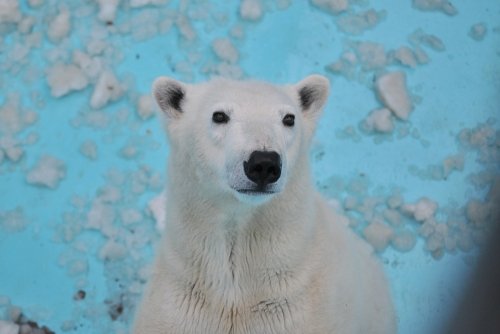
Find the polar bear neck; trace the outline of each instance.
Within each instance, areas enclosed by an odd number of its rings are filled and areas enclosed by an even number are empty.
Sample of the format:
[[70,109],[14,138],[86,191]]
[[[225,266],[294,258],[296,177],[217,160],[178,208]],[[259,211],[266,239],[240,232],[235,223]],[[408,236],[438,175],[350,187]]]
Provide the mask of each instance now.
[[[261,206],[243,205],[229,195],[207,197],[197,184],[193,182],[196,178],[185,170],[180,171],[175,164],[170,164],[169,175],[167,214],[167,223],[163,245],[171,255],[165,261],[181,264],[183,280],[189,281],[193,280],[206,282],[217,291],[224,291],[229,286],[240,286],[243,277],[249,276],[252,271],[261,270],[263,265],[274,272],[286,272],[308,261],[310,241],[318,230],[313,224],[317,208],[313,203],[317,195],[312,185],[307,158],[303,158],[292,172],[282,193]],[[290,245],[294,245],[295,249],[290,249]]]

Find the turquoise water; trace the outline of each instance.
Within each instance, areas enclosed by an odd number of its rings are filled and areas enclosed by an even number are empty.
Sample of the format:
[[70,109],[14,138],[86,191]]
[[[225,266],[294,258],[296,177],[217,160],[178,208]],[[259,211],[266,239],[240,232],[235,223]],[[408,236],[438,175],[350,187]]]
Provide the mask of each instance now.
[[[293,83],[312,73],[326,74],[333,86],[311,152],[315,180],[324,195],[334,200],[362,236],[367,225],[380,218],[392,233],[404,231],[417,243],[406,252],[382,240],[379,253],[390,282],[398,314],[399,333],[437,333],[446,323],[473,269],[480,244],[496,214],[494,204],[499,191],[490,191],[499,176],[499,107],[500,3],[492,1],[452,1],[458,14],[420,10],[409,1],[351,1],[348,10],[338,14],[319,9],[306,1],[262,1],[262,16],[256,20],[241,18],[239,2],[157,1],[141,8],[130,8],[136,1],[121,1],[115,17],[99,17],[99,6],[92,1],[37,1],[9,1],[0,10],[0,292],[0,319],[21,321],[15,315],[17,306],[25,317],[58,332],[95,333],[126,333],[160,233],[148,203],[162,192],[168,148],[160,123],[150,107],[137,107],[141,96],[148,96],[153,78],[164,74],[188,82],[201,82],[215,75],[262,79],[276,83]],[[374,87],[374,78],[396,71],[404,71],[413,109],[406,121],[391,117],[394,129],[389,133],[368,132],[362,125],[370,111],[383,107]],[[439,207],[426,222],[420,222],[402,206],[395,208],[400,221],[391,223],[384,214],[388,197],[399,193],[409,205],[426,196]],[[117,99],[101,106],[91,98],[100,78],[107,69],[116,77],[116,82],[105,84],[117,91]],[[58,73],[62,89],[70,84],[77,88],[60,97],[50,79],[57,64],[75,64]],[[216,54],[211,43],[218,38],[228,39],[237,52]],[[393,58],[394,51],[404,46],[410,49],[409,66]],[[357,58],[335,72],[330,68],[346,53]],[[382,61],[361,51],[360,44],[382,50]],[[38,178],[35,165],[49,156],[46,173]],[[487,29],[483,37],[480,28],[470,34],[471,26],[480,23]],[[373,8],[373,20],[364,20],[362,14]],[[474,216],[471,201],[481,204]],[[415,58],[419,50],[427,55],[419,61]],[[449,157],[456,157],[452,166],[444,161]],[[78,299],[79,290],[85,291],[85,298]],[[64,15],[69,17],[67,30]],[[73,81],[80,74],[81,82]]]

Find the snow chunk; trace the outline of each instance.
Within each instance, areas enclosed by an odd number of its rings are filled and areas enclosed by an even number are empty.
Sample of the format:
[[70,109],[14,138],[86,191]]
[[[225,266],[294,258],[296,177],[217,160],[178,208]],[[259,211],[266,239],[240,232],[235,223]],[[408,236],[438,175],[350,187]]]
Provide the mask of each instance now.
[[466,207],[466,211],[467,219],[471,222],[476,226],[480,226],[485,224],[489,219],[491,208],[489,204],[475,199],[468,201]]
[[[20,96],[16,94],[9,94],[6,99],[5,103],[0,108],[0,134],[15,134],[23,130],[28,126],[34,123],[37,119],[37,114],[33,112],[24,110],[22,109]],[[4,137],[3,143],[0,143],[0,148],[3,146],[12,146],[14,138],[7,140],[11,143],[6,143],[7,139]]]
[[438,208],[438,204],[435,202],[425,197],[418,200],[415,204],[407,204],[403,205],[402,210],[407,214],[413,215],[414,219],[419,222],[422,222],[433,218]]
[[348,0],[310,0],[313,5],[325,10],[326,10],[335,14],[337,14],[346,10],[348,10],[347,9],[349,5]]
[[388,133],[393,131],[393,125],[391,117],[391,112],[388,108],[383,108],[374,110],[367,116],[362,125],[363,128],[370,132],[376,131],[374,132]]
[[212,43],[212,48],[215,53],[220,60],[226,61],[232,64],[237,63],[239,56],[238,50],[234,46],[232,42],[227,38],[216,38]]
[[127,253],[127,249],[124,245],[113,240],[108,240],[108,242],[100,249],[99,254],[99,258],[102,260],[117,260],[121,259],[125,257]]
[[175,23],[182,37],[183,38],[188,41],[192,41],[196,39],[197,35],[197,34],[190,21],[187,17],[180,15],[177,19]]
[[79,150],[79,152],[87,158],[91,160],[97,160],[98,155],[98,151],[97,146],[95,142],[91,140],[87,140],[81,144]]
[[70,14],[69,9],[63,8],[55,18],[51,20],[49,24],[47,33],[50,40],[55,43],[60,41],[65,38],[69,34],[70,30]]
[[140,222],[143,218],[142,214],[139,210],[128,208],[130,209],[125,209],[120,213],[121,221],[124,225],[129,225],[134,224]]
[[240,4],[239,12],[241,17],[245,20],[253,21],[257,21],[261,18],[263,14],[263,10],[262,5],[260,0],[242,0]]
[[85,260],[78,259],[73,261],[68,264],[67,268],[67,272],[69,276],[75,276],[87,273],[89,269],[89,265],[87,260],[83,259]]
[[155,112],[155,103],[153,99],[150,95],[143,95],[141,96],[140,96],[137,102],[137,113],[142,120],[146,120],[154,116]]
[[73,54],[73,63],[79,67],[87,77],[93,79],[98,77],[102,72],[103,67],[102,60],[97,57],[92,57],[85,53],[77,50]]
[[28,224],[28,222],[24,215],[24,210],[20,207],[16,207],[15,209],[8,211],[0,212],[0,227],[8,232],[18,232],[23,230]]
[[368,10],[358,14],[354,13],[349,13],[338,18],[336,22],[339,29],[345,33],[353,35],[361,35],[365,31],[371,29],[377,25],[386,15],[386,11],[380,11],[378,12],[373,9]]
[[423,45],[432,49],[436,51],[441,52],[447,50],[444,44],[440,38],[434,35],[425,33],[422,29],[418,29],[412,33],[409,37],[409,41],[414,45]]
[[59,63],[48,69],[47,77],[47,82],[51,89],[51,95],[57,98],[65,95],[73,91],[81,90],[85,88],[89,83],[87,78],[81,69],[76,66],[72,64],[67,65]]
[[65,177],[66,173],[66,169],[65,164],[61,161],[51,156],[43,155],[37,163],[34,168],[29,171],[26,176],[26,181],[30,184],[49,188],[54,189],[58,186],[60,181]]
[[99,20],[100,20],[105,23],[113,23],[115,19],[117,9],[119,5],[120,1],[121,0],[97,0],[97,2],[99,6],[99,11],[98,16]]
[[91,107],[95,109],[99,109],[103,107],[110,102],[118,100],[123,94],[124,90],[115,76],[110,70],[107,70],[102,73],[97,82],[94,88],[90,103]]
[[90,210],[87,214],[87,223],[86,228],[90,229],[101,230],[104,235],[111,236],[115,233],[113,223],[115,221],[116,215],[115,211],[112,205],[103,203],[97,199],[93,204]]
[[386,248],[390,241],[393,235],[393,230],[387,225],[381,222],[375,221],[370,224],[363,230],[363,234],[365,238],[374,248],[377,252],[381,252]]
[[28,0],[29,6],[32,7],[38,7],[44,4],[44,0]]
[[22,15],[19,10],[19,5],[18,1],[14,0],[15,1],[9,0],[0,0],[0,23],[15,23],[21,20],[22,16]]
[[138,8],[150,5],[161,5],[165,4],[170,0],[130,0],[130,2],[129,3],[131,8]]
[[411,68],[415,68],[417,64],[417,60],[415,55],[411,49],[407,47],[404,46],[399,48],[395,51],[393,55],[396,60],[403,65],[407,66]]
[[485,24],[483,23],[476,23],[478,24],[474,24],[470,29],[468,35],[473,39],[477,41],[479,41],[483,40],[487,32],[487,28]]
[[447,0],[413,0],[412,4],[414,8],[424,11],[440,11],[448,15],[452,16],[457,14],[458,12],[454,6]]
[[0,139],[0,151],[3,151],[3,154],[6,158],[12,162],[16,162],[20,160],[24,153],[24,151],[17,140],[14,138],[9,136],[5,136],[1,138]]
[[465,159],[463,155],[464,154],[455,154],[457,155],[452,155],[447,157],[443,162],[443,174],[444,178],[446,178],[450,175],[452,171],[456,170],[459,171],[463,171],[464,167]]
[[164,191],[158,195],[151,200],[148,205],[148,210],[155,220],[156,222],[156,226],[157,230],[161,232],[165,229],[166,223],[166,203],[167,199],[166,195],[166,191]]
[[357,42],[354,47],[358,55],[358,57],[362,65],[363,70],[367,71],[372,70],[379,69],[385,67],[387,63],[387,59],[384,47],[382,44],[371,42]]
[[406,82],[405,74],[400,71],[395,72],[390,72],[378,77],[375,84],[378,96],[383,103],[388,108],[399,118],[403,120],[407,120],[412,109],[412,105],[406,88]]
[[[14,323],[2,320],[0,320],[0,334],[16,334],[20,333],[20,326]],[[7,0],[8,3],[9,0]]]
[[407,252],[413,249],[416,244],[416,237],[413,232],[406,230],[405,230],[397,232],[392,238],[391,241],[391,245],[397,250],[401,252]]

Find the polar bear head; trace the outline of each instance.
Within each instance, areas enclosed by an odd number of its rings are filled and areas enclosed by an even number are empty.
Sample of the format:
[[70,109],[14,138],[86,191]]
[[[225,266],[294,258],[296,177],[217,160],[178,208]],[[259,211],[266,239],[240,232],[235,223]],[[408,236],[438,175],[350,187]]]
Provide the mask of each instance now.
[[200,84],[188,84],[166,77],[161,77],[156,80],[153,87],[153,94],[162,112],[166,118],[166,127],[171,146],[171,168],[182,174],[199,191],[209,191],[211,196],[219,194],[230,194],[239,202],[256,204],[265,202],[284,191],[289,179],[301,161],[308,158],[308,148],[320,112],[328,96],[329,82],[324,76],[312,75],[293,85],[278,86],[262,82],[219,79]]

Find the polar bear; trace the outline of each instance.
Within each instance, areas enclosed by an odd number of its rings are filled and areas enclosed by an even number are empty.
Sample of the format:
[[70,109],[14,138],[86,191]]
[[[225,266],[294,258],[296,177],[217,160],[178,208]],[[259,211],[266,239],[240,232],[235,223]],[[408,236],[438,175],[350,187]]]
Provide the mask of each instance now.
[[381,267],[367,244],[356,236],[339,218],[314,188],[310,173],[308,151],[317,121],[329,92],[329,81],[321,75],[312,75],[293,85],[279,86],[261,82],[218,79],[199,84],[188,84],[162,76],[154,82],[153,94],[163,114],[171,148],[168,169],[166,230],[159,246],[152,273],[135,317],[133,334],[225,334],[258,334],[395,333],[395,317],[387,283]]

